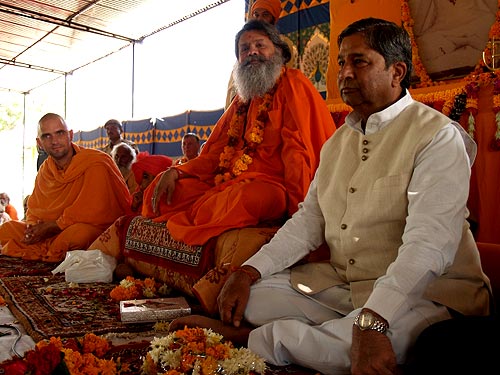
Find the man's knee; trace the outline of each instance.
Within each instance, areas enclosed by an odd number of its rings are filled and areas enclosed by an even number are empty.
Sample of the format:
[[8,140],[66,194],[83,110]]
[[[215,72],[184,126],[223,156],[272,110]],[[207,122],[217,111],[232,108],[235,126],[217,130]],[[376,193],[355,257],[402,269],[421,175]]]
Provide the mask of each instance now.
[[255,296],[250,298],[246,307],[245,314],[244,313],[245,320],[254,326],[261,326],[267,323],[272,320],[268,315],[269,309],[266,305],[265,300],[257,298]]

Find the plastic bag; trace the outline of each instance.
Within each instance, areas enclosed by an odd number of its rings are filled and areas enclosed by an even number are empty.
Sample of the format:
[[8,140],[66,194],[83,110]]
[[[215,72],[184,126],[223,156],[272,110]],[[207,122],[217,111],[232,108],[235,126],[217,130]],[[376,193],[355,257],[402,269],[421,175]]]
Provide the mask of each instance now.
[[104,253],[100,250],[74,250],[66,253],[66,257],[62,263],[51,272],[54,274],[64,272],[66,282],[84,283],[99,282],[110,283],[113,279],[113,272],[117,264],[116,258]]

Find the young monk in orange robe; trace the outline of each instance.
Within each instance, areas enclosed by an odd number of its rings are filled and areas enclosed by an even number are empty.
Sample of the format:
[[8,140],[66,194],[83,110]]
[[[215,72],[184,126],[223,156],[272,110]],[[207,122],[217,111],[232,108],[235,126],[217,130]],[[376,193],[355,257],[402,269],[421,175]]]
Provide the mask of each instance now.
[[82,148],[71,142],[73,134],[61,117],[55,114],[46,114],[40,121],[37,141],[50,156],[41,167],[36,178],[34,190],[29,199],[26,221],[11,221],[0,226],[0,242],[2,246],[1,254],[32,260],[41,260],[49,262],[57,262],[63,260],[67,251],[77,249],[85,249],[111,224],[119,217],[130,212],[131,198],[120,172],[111,157],[100,151]]
[[229,229],[253,226],[266,221],[284,218],[293,214],[304,197],[318,165],[321,146],[333,134],[335,127],[331,116],[323,99],[308,79],[299,70],[283,67],[290,57],[289,47],[281,40],[276,29],[268,24],[252,20],[237,36],[236,47],[239,67],[243,70],[273,61],[277,52],[282,54],[276,77],[266,92],[243,98],[240,92],[218,122],[199,156],[182,165],[173,167],[157,177],[145,192],[142,215],[158,221],[167,221],[167,227],[174,238],[190,245],[202,245],[210,239]]

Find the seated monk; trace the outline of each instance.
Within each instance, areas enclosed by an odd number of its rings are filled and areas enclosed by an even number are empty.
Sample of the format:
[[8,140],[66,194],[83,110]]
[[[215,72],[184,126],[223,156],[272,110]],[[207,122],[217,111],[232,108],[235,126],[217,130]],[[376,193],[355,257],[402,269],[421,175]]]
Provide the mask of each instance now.
[[170,157],[163,155],[151,155],[147,152],[140,152],[137,156],[135,163],[133,163],[131,168],[138,186],[137,190],[133,193],[132,208],[132,212],[141,212],[142,208],[144,190],[145,190],[158,174],[164,171],[174,163]]
[[17,211],[15,207],[11,204],[10,203],[10,198],[7,193],[3,192],[5,193],[0,193],[0,200],[4,206],[4,210],[6,214],[8,214],[11,220],[19,220]]
[[137,190],[138,186],[135,176],[132,170],[132,165],[135,163],[137,155],[133,147],[126,143],[120,143],[115,146],[111,152],[111,156],[116,163],[122,175],[131,195]]
[[281,220],[293,214],[304,197],[318,165],[320,148],[336,129],[324,100],[306,76],[298,70],[285,67],[291,56],[290,50],[274,26],[264,22],[254,20],[247,23],[237,35],[235,47],[237,60],[233,73],[238,94],[217,123],[199,156],[181,165],[172,167],[158,176],[145,191],[142,215],[157,222],[167,222],[167,227],[174,239],[190,245],[203,245],[210,239],[230,229],[254,226],[267,221]]
[[42,165],[37,175],[33,192],[28,201],[26,221],[10,221],[0,226],[1,255],[51,262],[59,262],[64,258],[67,251],[77,249],[85,249],[112,223],[119,217],[130,212],[131,197],[118,168],[109,155],[97,150],[85,149],[72,142],[73,131],[69,130],[64,119],[56,114],[48,113],[39,120],[37,143],[50,155]]
[[1,198],[0,201],[0,225],[11,220],[11,218],[8,213],[5,212],[5,205],[3,200]]
[[199,155],[200,149],[200,139],[198,135],[194,133],[186,133],[182,138],[182,150],[183,156],[177,159],[174,163],[174,165],[180,165],[185,163],[190,160],[195,158]]

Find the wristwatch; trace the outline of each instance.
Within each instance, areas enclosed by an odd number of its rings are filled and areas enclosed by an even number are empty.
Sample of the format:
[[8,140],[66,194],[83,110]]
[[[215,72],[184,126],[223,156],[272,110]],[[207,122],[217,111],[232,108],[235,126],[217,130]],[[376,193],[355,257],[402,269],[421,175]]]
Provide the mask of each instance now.
[[367,330],[374,330],[381,333],[385,333],[388,328],[388,324],[381,320],[376,317],[375,315],[368,311],[361,311],[356,317],[353,324],[360,328],[362,331]]

